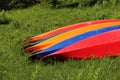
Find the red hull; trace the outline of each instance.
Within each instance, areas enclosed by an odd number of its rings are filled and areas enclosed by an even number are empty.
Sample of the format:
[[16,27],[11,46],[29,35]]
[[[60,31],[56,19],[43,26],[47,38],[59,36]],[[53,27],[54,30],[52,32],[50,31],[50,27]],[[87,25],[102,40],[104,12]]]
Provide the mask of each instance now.
[[29,38],[23,41],[26,42],[33,42],[41,40],[49,37],[54,35],[59,34],[63,32],[67,31],[78,28],[85,26],[90,25],[96,24],[103,23],[111,22],[120,21],[120,20],[116,20],[118,19],[114,20],[100,20],[88,22],[85,22],[76,24],[63,27],[49,32],[36,36]]
[[62,49],[56,52],[46,56],[42,58],[42,60],[47,59],[53,57],[59,56],[60,58],[60,56],[68,58],[74,58],[78,59],[85,58],[90,58],[92,57],[99,58],[107,56],[116,56],[120,55],[120,30],[116,30],[108,32],[95,36],[91,37],[82,41],[76,42],[76,43]]

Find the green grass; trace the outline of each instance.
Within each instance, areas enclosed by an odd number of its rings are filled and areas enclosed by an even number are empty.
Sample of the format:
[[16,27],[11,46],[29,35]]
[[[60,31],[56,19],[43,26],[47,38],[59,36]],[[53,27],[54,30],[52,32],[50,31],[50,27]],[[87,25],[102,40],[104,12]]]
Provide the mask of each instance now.
[[[120,78],[120,57],[112,58],[93,59],[89,60],[70,60],[63,62],[56,61],[48,64],[41,62],[35,61],[37,62],[32,63],[28,60],[28,56],[31,54],[24,53],[21,48],[23,47],[22,42],[26,37],[33,36],[52,30],[63,26],[72,24],[85,21],[88,21],[100,19],[120,19],[120,5],[108,7],[100,6],[97,5],[93,7],[83,8],[85,9],[73,8],[55,9],[51,9],[45,6],[39,5],[37,5],[30,8],[19,10],[13,10],[5,12],[0,12],[0,16],[1,15],[5,14],[5,17],[0,17],[1,22],[5,20],[5,23],[1,23],[0,26],[0,80],[119,80]],[[9,23],[5,24],[7,20]]]

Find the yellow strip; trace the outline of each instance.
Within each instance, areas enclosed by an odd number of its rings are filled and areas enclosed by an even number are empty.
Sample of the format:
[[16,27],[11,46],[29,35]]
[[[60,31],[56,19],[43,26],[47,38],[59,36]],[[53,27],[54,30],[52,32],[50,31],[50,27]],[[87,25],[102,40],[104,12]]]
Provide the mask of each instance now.
[[[117,22],[112,22],[104,23],[93,25],[87,26],[80,28],[75,29],[61,34],[51,38],[45,41],[31,47],[29,48],[34,48],[35,50],[36,51],[43,50],[56,44],[67,39],[78,35],[89,31],[98,29],[107,27],[116,25],[120,25],[120,20],[119,22],[115,21]],[[43,46],[46,45],[48,46]],[[44,47],[41,47],[42,46]]]

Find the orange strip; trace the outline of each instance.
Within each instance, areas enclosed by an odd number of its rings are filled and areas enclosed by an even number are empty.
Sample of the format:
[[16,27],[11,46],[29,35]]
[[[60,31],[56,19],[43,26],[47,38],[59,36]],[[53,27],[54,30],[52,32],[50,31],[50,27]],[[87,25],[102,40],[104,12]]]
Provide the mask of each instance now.
[[111,26],[118,25],[120,24],[120,21],[116,22],[104,23],[93,25],[87,26],[80,28],[75,29],[61,34],[47,40],[43,42],[33,46],[26,48],[25,51],[32,51],[36,52],[40,50],[43,50],[56,44],[67,39],[78,35],[89,31],[98,29]]

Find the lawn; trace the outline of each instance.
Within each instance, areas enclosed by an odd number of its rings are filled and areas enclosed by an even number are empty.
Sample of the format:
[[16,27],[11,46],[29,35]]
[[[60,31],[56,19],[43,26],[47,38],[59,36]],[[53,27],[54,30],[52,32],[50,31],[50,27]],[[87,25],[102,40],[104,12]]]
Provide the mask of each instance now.
[[112,6],[99,6],[97,5],[92,7],[80,8],[70,8],[54,9],[50,8],[47,6],[38,4],[38,5],[24,9],[13,10],[7,11],[1,11],[0,14],[0,80],[119,80],[120,78],[120,57],[112,58],[93,59],[88,60],[84,59],[80,60],[68,60],[63,62],[57,61],[52,62],[48,63],[44,62],[36,61],[33,63],[32,62],[28,60],[28,56],[31,54],[23,52],[22,48],[23,44],[22,42],[26,37],[33,36],[52,30],[60,27],[76,23],[87,21],[105,19],[120,19],[120,5]]

